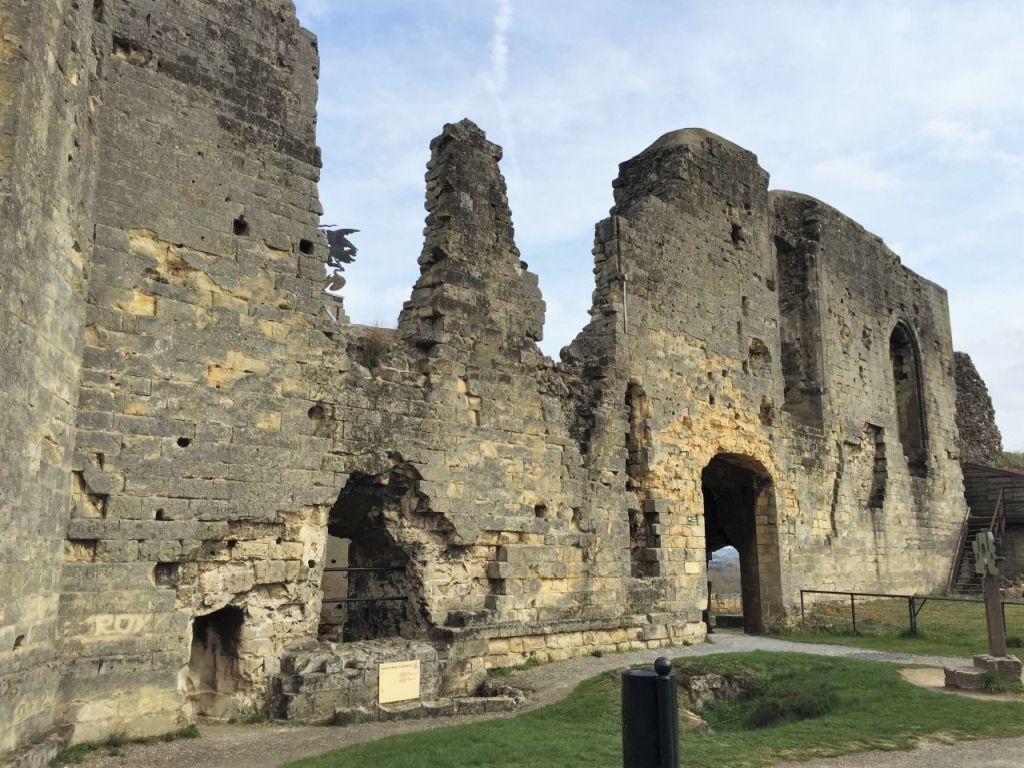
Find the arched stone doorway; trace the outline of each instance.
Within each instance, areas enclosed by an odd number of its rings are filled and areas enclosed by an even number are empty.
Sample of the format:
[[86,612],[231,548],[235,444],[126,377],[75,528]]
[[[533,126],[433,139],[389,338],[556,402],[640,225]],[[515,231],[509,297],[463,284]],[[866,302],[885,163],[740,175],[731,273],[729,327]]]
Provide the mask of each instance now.
[[702,471],[702,485],[707,558],[724,547],[733,547],[738,552],[744,631],[752,634],[763,633],[767,625],[782,617],[780,574],[774,488],[770,475],[760,462],[742,455],[723,453],[715,456]]

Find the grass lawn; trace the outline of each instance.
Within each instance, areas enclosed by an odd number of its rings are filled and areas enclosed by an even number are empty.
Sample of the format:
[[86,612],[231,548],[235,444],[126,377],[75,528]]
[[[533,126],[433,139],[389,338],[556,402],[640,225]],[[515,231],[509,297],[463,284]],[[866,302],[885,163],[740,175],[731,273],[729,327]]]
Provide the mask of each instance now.
[[[857,635],[852,633],[849,600],[813,606],[807,612],[805,627],[777,635],[788,640],[849,645],[871,649],[919,654],[970,657],[988,650],[984,605],[977,603],[927,602],[918,615],[918,633],[917,637],[906,634],[909,624],[907,601],[894,599],[857,599]],[[1007,631],[1011,647],[1010,652],[1019,655],[1024,631],[1024,606],[1008,605],[1006,609]]]
[[[827,700],[832,710],[817,717],[760,728],[750,727],[751,716],[764,709],[765,697],[716,707],[704,714],[715,730],[710,734],[691,733],[681,736],[681,762],[688,768],[755,768],[790,759],[847,754],[874,748],[893,749],[911,748],[917,739],[931,735],[945,739],[1024,735],[1024,703],[981,701],[924,690],[902,681],[896,665],[798,654],[749,653],[677,660],[676,669],[709,670],[727,674],[755,674],[766,697],[801,696]],[[377,765],[392,768],[492,767],[513,768],[616,767],[622,766],[618,677],[612,672],[584,681],[566,700],[516,717],[405,735],[349,748],[292,763],[290,768],[363,768]]]

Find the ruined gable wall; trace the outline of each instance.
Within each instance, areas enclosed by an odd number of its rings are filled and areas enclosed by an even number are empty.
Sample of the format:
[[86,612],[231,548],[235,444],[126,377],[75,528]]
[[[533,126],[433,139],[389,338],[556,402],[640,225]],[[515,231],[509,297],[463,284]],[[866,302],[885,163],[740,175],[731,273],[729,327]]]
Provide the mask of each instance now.
[[[808,253],[820,329],[824,394],[820,401],[824,420],[822,453],[833,491],[827,499],[808,482],[801,503],[806,523],[798,528],[798,545],[792,560],[793,578],[807,584],[828,584],[824,588],[928,591],[942,587],[948,575],[953,545],[965,512],[961,499],[962,480],[956,458],[951,343],[945,291],[903,267],[898,258],[877,238],[829,206],[800,194],[772,193],[778,217],[778,246],[783,256],[796,250]],[[928,439],[926,477],[913,476],[899,438],[889,340],[895,325],[902,320],[913,330],[920,352],[921,378]],[[883,504],[871,496],[880,488],[885,492]],[[806,516],[814,516],[816,523],[808,526]]]
[[187,673],[194,618],[232,604],[242,610],[236,679],[239,698],[260,701],[267,674],[273,674],[283,643],[315,635],[323,517],[344,479],[332,463],[334,437],[320,433],[319,415],[340,399],[319,371],[345,369],[344,355],[326,335],[320,300],[325,245],[317,229],[319,156],[314,139],[317,59],[314,40],[298,27],[291,2],[107,0],[102,15],[104,91],[98,120],[99,160],[95,246],[87,262],[87,302],[72,519],[68,528],[61,611],[65,720],[74,724],[73,740],[101,738],[112,731],[136,735],[166,731],[188,713],[183,695],[198,682]]
[[349,399],[343,415],[350,473],[373,473],[375,466],[405,462],[415,469],[425,502],[419,513],[397,517],[387,525],[395,539],[411,552],[423,603],[431,621],[479,670],[486,654],[493,665],[517,663],[530,653],[541,659],[562,658],[590,647],[630,647],[668,637],[665,626],[654,629],[648,616],[623,610],[629,543],[625,533],[625,488],[600,469],[602,451],[611,451],[622,468],[625,450],[617,427],[607,430],[614,444],[602,448],[583,436],[577,405],[594,415],[569,392],[580,385],[576,373],[556,370],[536,348],[544,312],[534,276],[526,272],[514,243],[504,184],[497,165],[500,152],[475,125],[465,121],[447,127],[434,143],[427,175],[427,234],[421,260],[422,274],[401,316],[396,347],[375,368],[354,367],[343,386]]
[[56,635],[60,551],[69,503],[68,483],[74,428],[74,407],[79,370],[83,307],[81,297],[82,258],[91,234],[88,225],[93,147],[89,102],[94,68],[89,7],[69,0],[9,2],[0,7],[0,221],[4,221],[0,249],[0,440],[7,454],[0,468],[0,525],[5,533],[0,548],[0,753],[23,765],[44,765],[57,747],[51,736],[57,689]]
[[1002,452],[1002,437],[995,420],[995,410],[986,385],[968,353],[954,352],[954,362],[956,389],[956,419],[960,440],[961,461],[992,465],[999,460]]
[[[706,560],[702,469],[719,453],[738,454],[772,480],[772,490],[762,497],[759,540],[770,549],[776,540],[777,515],[784,515],[788,494],[785,457],[776,433],[777,409],[783,395],[778,372],[779,346],[778,315],[767,193],[767,176],[750,153],[702,130],[687,130],[668,134],[620,168],[612,217],[598,227],[597,265],[599,288],[594,307],[609,307],[615,314],[618,331],[615,362],[619,371],[610,387],[622,409],[630,385],[641,388],[650,402],[645,427],[650,436],[639,457],[629,506],[641,511],[652,534],[653,575],[633,581],[635,599],[652,589],[658,596],[657,605],[697,627],[706,601]],[[780,602],[776,553],[765,549],[762,583],[768,615]],[[627,468],[618,466],[618,482],[624,482]]]

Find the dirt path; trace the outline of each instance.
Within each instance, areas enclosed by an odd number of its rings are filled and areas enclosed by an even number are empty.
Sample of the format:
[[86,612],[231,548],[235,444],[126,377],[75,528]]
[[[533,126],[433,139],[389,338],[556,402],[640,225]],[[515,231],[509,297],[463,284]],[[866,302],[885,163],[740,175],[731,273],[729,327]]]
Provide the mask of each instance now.
[[[253,766],[268,768],[339,748],[399,734],[508,716],[496,714],[365,724],[347,727],[304,726],[283,724],[241,725],[200,724],[202,738],[165,743],[123,746],[118,756],[109,756],[102,750],[89,756],[81,765],[93,768],[246,768]],[[550,704],[567,696],[581,681],[604,671],[652,661],[657,656],[696,656],[727,652],[788,651],[898,663],[937,666],[958,664],[969,665],[971,661],[963,658],[909,655],[865,650],[843,646],[799,643],[721,631],[713,636],[713,643],[634,652],[597,657],[588,656],[524,670],[509,678],[509,683],[529,691],[529,701],[520,712]],[[805,768],[843,768],[870,765],[874,768],[938,768],[971,764],[973,768],[1022,768],[1024,757],[1016,762],[983,762],[958,758],[951,762],[883,762],[869,753],[847,759],[801,764]],[[1016,743],[1016,754],[1024,755],[1022,739],[927,749],[932,754],[948,748],[959,754],[968,748],[985,750],[984,744]],[[917,753],[881,753],[886,761],[921,754]],[[992,758],[1014,754],[993,746]]]
[[989,768],[1021,768],[1024,764],[1024,738],[990,739],[971,742],[962,742],[952,745],[926,744],[913,751],[878,751],[864,752],[841,758],[832,758],[799,763],[787,763],[773,768],[885,768]]

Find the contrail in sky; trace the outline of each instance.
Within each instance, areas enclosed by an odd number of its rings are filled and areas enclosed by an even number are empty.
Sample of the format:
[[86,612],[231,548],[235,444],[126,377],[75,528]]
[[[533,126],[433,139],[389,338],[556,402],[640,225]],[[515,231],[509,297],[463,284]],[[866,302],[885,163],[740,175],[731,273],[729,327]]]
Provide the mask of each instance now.
[[512,5],[511,0],[498,0],[498,6],[494,21],[494,32],[491,44],[491,64],[492,86],[499,101],[507,83],[509,51],[508,46],[508,34],[512,21]]
[[512,187],[516,186],[519,175],[515,140],[509,106],[506,99],[509,71],[509,44],[508,39],[513,19],[513,11],[512,0],[497,0],[497,7],[493,22],[493,35],[491,41],[491,47],[489,86],[496,106],[505,158],[504,171]]

